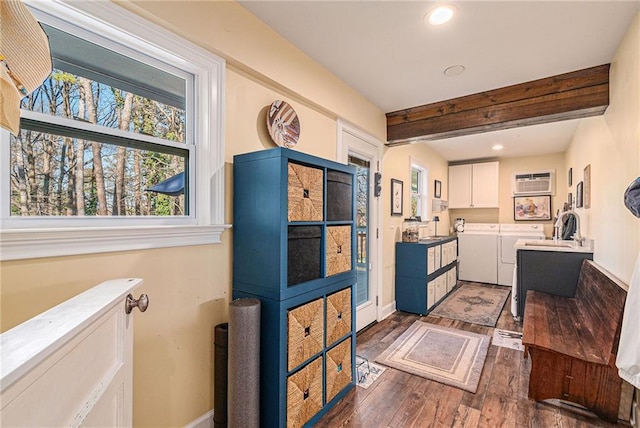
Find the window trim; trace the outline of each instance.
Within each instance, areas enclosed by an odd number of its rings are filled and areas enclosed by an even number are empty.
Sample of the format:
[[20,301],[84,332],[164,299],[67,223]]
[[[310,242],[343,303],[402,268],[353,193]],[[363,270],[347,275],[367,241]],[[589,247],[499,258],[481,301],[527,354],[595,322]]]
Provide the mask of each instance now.
[[[420,204],[420,216],[423,221],[429,221],[431,213],[429,209],[429,205],[428,201],[429,197],[428,176],[428,169],[419,163],[414,159],[410,159],[410,172],[409,177],[412,178],[412,173],[414,169],[419,171],[419,187],[418,200]],[[413,192],[410,191],[411,196],[413,196]]]
[[[118,46],[126,46],[133,51],[144,51],[147,55],[163,59],[171,58],[179,62],[174,66],[193,74],[199,86],[193,101],[198,120],[192,115],[196,156],[196,174],[191,175],[189,184],[194,191],[195,217],[176,219],[150,218],[75,218],[57,222],[22,218],[20,227],[4,216],[0,221],[0,261],[10,260],[168,247],[220,243],[222,233],[231,226],[224,224],[224,117],[225,63],[223,59],[168,31],[110,2],[75,2],[72,6],[56,0],[47,2],[26,2],[36,18],[63,28],[77,27],[81,30],[75,33],[90,40],[98,33]],[[10,200],[8,168],[2,168],[0,205],[8,208]],[[3,165],[10,161],[8,131],[2,131],[0,138],[0,161]]]

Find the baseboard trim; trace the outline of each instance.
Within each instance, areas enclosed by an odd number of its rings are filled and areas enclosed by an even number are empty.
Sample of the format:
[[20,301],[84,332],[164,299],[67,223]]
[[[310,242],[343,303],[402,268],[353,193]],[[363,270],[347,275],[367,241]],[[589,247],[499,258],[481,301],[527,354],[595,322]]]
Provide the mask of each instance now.
[[394,301],[389,304],[381,308],[380,313],[380,317],[379,321],[381,321],[385,319],[396,311],[396,302]]
[[214,428],[214,423],[213,419],[214,411],[212,408],[211,410],[185,426],[185,428]]

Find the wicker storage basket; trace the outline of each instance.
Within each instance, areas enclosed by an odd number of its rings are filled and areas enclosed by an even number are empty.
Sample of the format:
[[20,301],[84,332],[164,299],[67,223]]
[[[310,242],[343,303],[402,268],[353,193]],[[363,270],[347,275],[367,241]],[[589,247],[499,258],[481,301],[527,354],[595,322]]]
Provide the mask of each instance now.
[[326,357],[326,401],[328,402],[332,399],[346,386],[352,382],[351,353],[351,337],[327,352]]
[[326,305],[326,345],[330,346],[351,331],[351,289],[350,287],[343,290],[327,296]]
[[321,258],[322,230],[320,226],[288,226],[287,269],[287,285],[290,286],[298,284],[321,277]]
[[315,415],[322,407],[322,358],[318,357],[299,371],[293,374],[287,378],[287,428],[296,428],[301,427]]
[[352,218],[352,212],[353,208],[352,203],[353,192],[352,183],[352,175],[341,172],[330,170],[327,171],[327,221],[350,221]]
[[323,184],[324,180],[323,175],[323,170],[292,163],[288,163],[288,221],[323,221],[323,207],[324,191]]
[[287,369],[290,371],[323,349],[324,324],[323,313],[324,315],[323,299],[321,298],[305,304],[289,311],[287,315],[288,319],[288,328],[287,332],[288,348],[288,362]]
[[343,272],[351,270],[351,226],[327,226],[326,251],[326,276],[334,275]]

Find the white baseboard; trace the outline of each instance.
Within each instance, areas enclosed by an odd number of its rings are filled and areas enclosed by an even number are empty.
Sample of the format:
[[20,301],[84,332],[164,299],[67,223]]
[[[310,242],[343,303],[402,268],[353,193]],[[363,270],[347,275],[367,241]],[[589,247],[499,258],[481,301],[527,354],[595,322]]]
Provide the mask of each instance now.
[[393,302],[381,308],[380,313],[380,317],[379,321],[382,321],[393,313],[396,312],[396,303],[394,300]]
[[211,410],[185,426],[185,428],[214,428],[214,423],[213,419],[214,411],[212,408]]

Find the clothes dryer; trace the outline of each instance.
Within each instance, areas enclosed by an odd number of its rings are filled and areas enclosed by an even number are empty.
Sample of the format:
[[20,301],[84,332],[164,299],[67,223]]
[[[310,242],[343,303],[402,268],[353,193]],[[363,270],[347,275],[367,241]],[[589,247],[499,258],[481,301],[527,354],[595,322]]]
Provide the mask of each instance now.
[[496,284],[497,282],[497,267],[498,247],[499,225],[492,223],[466,223],[464,226],[464,231],[458,233],[459,275],[459,280]]

